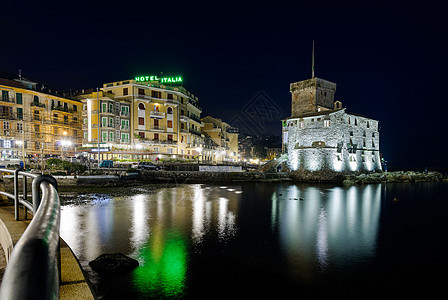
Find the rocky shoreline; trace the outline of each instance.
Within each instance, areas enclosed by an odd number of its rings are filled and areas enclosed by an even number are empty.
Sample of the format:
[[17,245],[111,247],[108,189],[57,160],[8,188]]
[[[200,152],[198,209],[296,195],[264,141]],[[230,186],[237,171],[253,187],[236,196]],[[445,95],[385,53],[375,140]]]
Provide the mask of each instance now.
[[405,171],[397,171],[393,172],[371,173],[370,174],[346,175],[343,181],[343,184],[348,185],[360,184],[379,183],[407,183],[430,182],[448,182],[448,177],[446,174],[445,176],[438,172],[427,172]]

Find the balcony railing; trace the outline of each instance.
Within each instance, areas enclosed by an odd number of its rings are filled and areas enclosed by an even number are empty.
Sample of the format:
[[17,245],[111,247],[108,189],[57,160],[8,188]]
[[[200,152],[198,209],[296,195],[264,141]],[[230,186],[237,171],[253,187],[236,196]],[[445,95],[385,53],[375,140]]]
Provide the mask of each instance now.
[[46,107],[46,105],[42,103],[38,102],[31,102],[31,106],[34,106],[44,108]]
[[73,109],[71,108],[60,106],[55,106],[57,107],[52,107],[52,110],[55,110],[63,112],[72,113],[73,113]]
[[165,113],[163,113],[155,111],[151,111],[150,113],[150,117],[153,118],[163,118],[165,117]]
[[14,97],[8,96],[10,97],[0,97],[0,101],[3,102],[11,103],[15,103],[15,101]]
[[126,117],[130,115],[131,114],[127,111],[120,111],[120,116],[126,116]]

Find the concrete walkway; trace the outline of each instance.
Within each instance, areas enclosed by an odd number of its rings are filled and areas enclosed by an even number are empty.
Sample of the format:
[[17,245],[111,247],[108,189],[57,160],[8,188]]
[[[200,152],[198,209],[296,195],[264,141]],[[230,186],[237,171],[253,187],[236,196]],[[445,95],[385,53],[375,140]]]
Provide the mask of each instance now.
[[[61,247],[60,251],[61,255],[61,278],[62,280],[60,284],[60,299],[95,299],[89,287],[78,262],[75,256],[67,244],[61,239],[60,242]],[[0,222],[2,222],[9,232],[13,244],[15,245],[23,233],[30,222],[30,220],[24,221],[16,221],[14,218],[14,207],[10,205],[5,206],[0,206]],[[3,276],[4,271],[6,267],[6,263],[7,249],[3,250],[0,245],[1,252],[0,255],[0,281]],[[23,219],[23,210],[20,211],[21,219]],[[28,218],[32,218],[32,214],[28,213]]]

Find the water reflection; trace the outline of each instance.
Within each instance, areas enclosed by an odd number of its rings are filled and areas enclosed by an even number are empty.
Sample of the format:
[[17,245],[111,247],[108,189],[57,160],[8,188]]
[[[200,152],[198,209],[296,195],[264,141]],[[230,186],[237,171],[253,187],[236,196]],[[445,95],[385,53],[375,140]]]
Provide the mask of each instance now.
[[[87,271],[97,290],[103,298],[144,298],[189,297],[195,294],[191,290],[202,291],[208,287],[212,292],[220,283],[235,277],[235,267],[248,271],[243,275],[272,279],[269,274],[280,274],[295,283],[306,284],[319,282],[322,276],[342,268],[369,263],[376,251],[381,198],[380,186],[373,185],[346,188],[340,187],[323,188],[319,187],[277,184],[234,186],[213,186],[196,184],[153,190],[140,187],[125,197],[92,194],[90,202],[83,201],[81,205],[64,206],[62,210],[61,235],[72,248]],[[119,283],[107,278],[100,278],[89,268],[88,263],[102,253],[122,252],[138,260],[140,265],[125,281]],[[215,282],[207,277],[220,279]],[[284,282],[282,277],[277,284]]]
[[[72,248],[91,277],[96,289],[106,298],[135,293],[140,297],[165,297],[180,296],[184,294],[189,261],[189,247],[200,246],[206,237],[216,235],[220,241],[227,241],[235,236],[237,232],[236,219],[239,199],[243,196],[241,187],[221,187],[198,185],[187,185],[145,192],[140,187],[135,195],[128,197],[110,197],[105,201],[98,202],[95,195],[90,195],[92,201],[87,205],[64,206],[62,212],[61,235]],[[102,253],[121,252],[139,260],[140,265],[132,274],[130,289],[121,289],[108,279],[99,278],[87,264]]]
[[299,187],[295,185],[280,187],[271,197],[272,203],[271,226],[274,230],[278,230],[282,250],[287,260],[289,270],[297,277],[308,280],[322,272],[327,272],[329,268],[345,265],[352,265],[358,262],[366,263],[373,258],[375,252],[379,221],[381,198],[381,189],[379,185],[369,185],[361,187],[351,187],[347,189],[339,187],[324,189],[312,187]]

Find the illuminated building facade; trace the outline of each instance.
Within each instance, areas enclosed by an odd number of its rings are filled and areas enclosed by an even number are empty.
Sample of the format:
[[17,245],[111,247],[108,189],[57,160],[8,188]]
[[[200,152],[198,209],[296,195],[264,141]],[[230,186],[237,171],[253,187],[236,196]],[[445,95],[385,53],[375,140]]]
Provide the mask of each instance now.
[[206,138],[205,146],[203,152],[203,160],[213,162],[238,162],[239,157],[238,148],[238,134],[237,130],[229,125],[228,123],[224,122],[220,119],[208,116],[202,119],[204,125],[202,128],[202,132]]
[[290,84],[290,90],[292,94],[292,111],[291,116],[283,121],[283,149],[288,155],[288,164],[291,170],[297,170],[301,169],[310,171],[329,170],[338,172],[347,171],[371,171],[382,170],[379,147],[379,121],[359,115],[347,112],[340,101],[334,101],[334,94],[336,90],[336,84],[319,78],[314,78]]
[[[153,159],[159,158],[168,159],[201,159],[204,138],[201,133],[202,122],[199,117],[202,111],[197,98],[182,86],[182,77],[177,77],[138,76],[134,79],[109,83],[104,84],[98,95],[94,92],[81,95],[79,97],[83,103],[83,112],[84,124],[83,128],[85,149],[95,156],[100,149],[100,159]],[[102,106],[98,115],[97,105]],[[99,135],[97,129],[98,122],[100,122]],[[98,135],[100,139],[98,144]]]
[[72,156],[77,147],[81,146],[82,138],[81,121],[81,102],[73,99],[68,93],[52,90],[37,82],[31,81],[19,76],[19,79],[8,79],[0,78],[0,127],[0,148],[2,160],[22,160],[31,155],[35,157],[50,156]]

